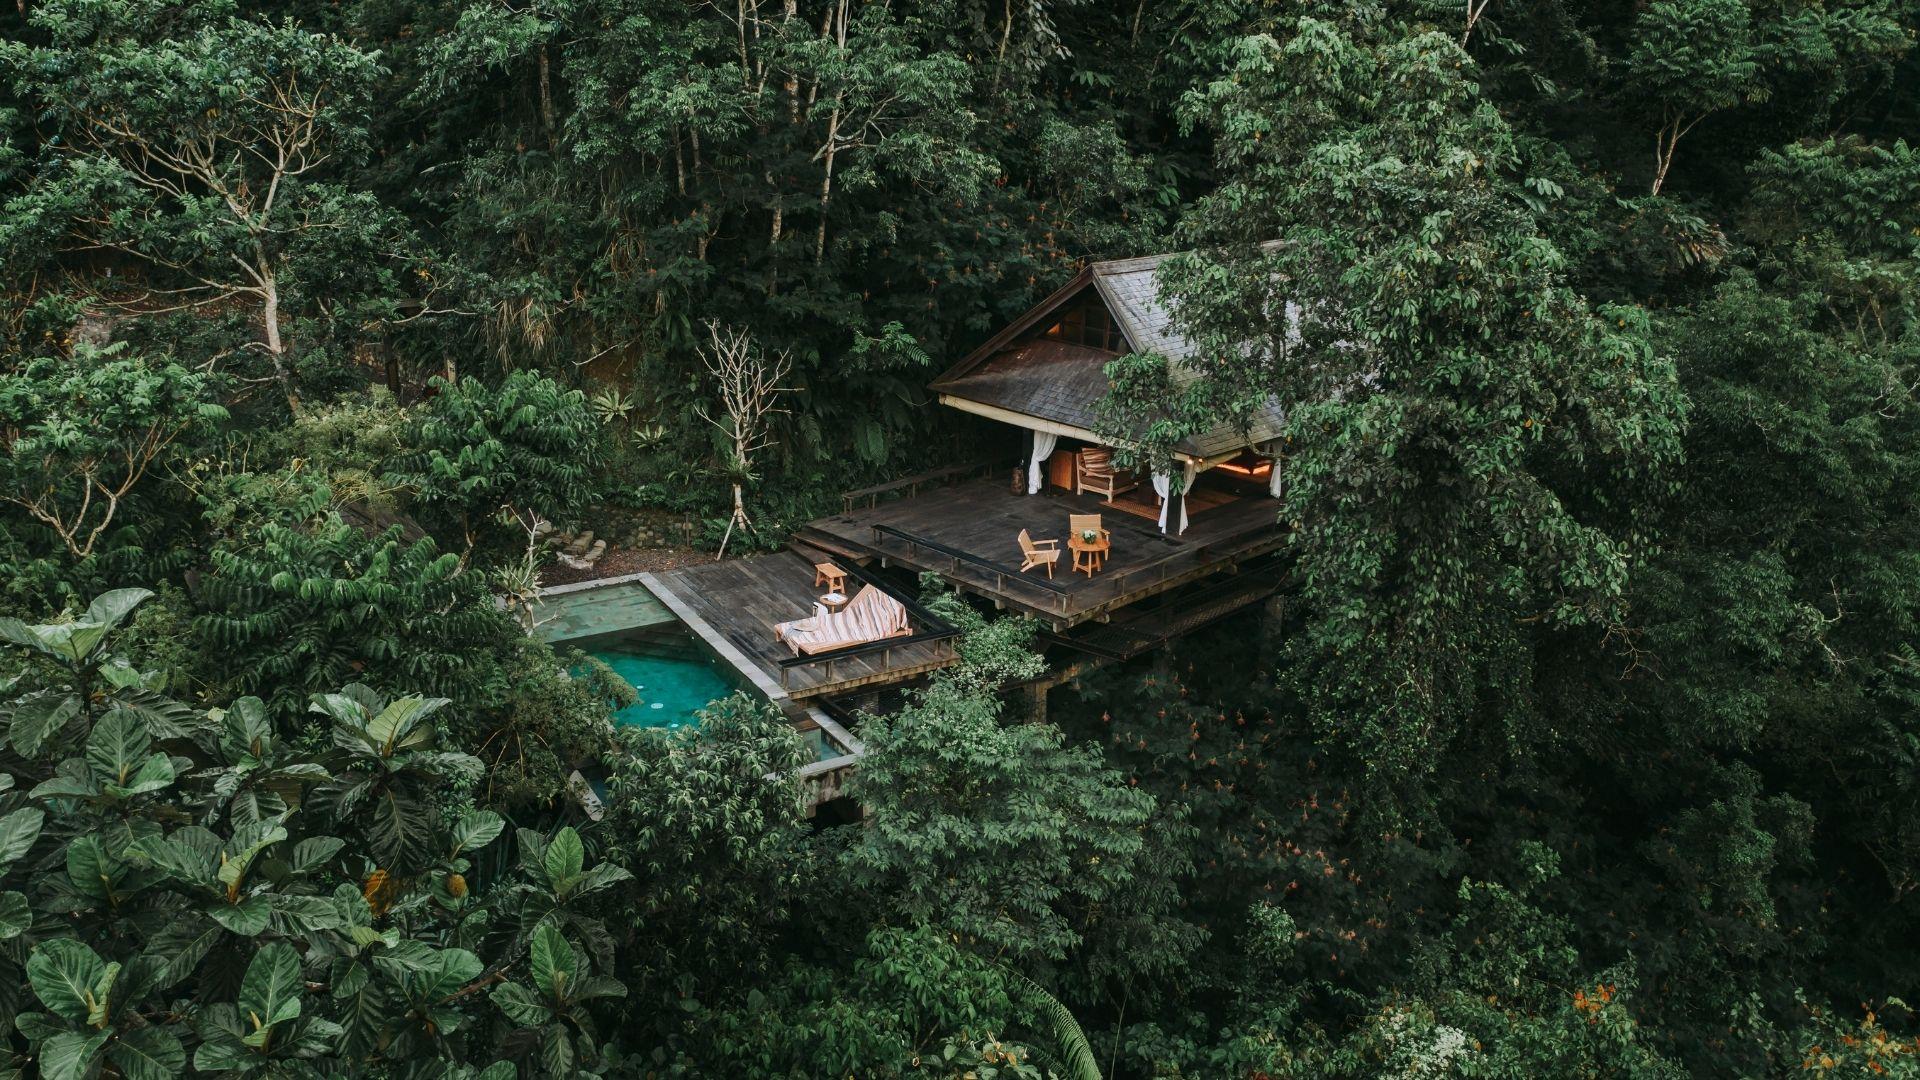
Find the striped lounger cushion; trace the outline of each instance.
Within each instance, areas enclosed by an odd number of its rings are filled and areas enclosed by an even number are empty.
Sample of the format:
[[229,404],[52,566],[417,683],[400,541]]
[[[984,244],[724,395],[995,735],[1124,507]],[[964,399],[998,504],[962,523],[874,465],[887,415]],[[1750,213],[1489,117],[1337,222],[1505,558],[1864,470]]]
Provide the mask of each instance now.
[[841,612],[830,613],[817,603],[812,617],[779,624],[775,628],[776,638],[786,643],[797,654],[810,654],[862,644],[909,633],[907,613],[903,605],[872,585],[864,585]]

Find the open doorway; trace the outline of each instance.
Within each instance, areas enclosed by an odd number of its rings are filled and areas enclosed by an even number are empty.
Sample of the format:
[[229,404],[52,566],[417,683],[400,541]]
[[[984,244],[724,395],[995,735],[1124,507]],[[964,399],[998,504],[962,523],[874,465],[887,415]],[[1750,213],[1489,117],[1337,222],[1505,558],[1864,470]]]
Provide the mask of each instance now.
[[[1098,498],[1117,510],[1157,522],[1161,506],[1148,477],[1112,468],[1110,448],[1062,436],[1046,463],[1043,473],[1048,488]],[[1271,471],[1276,465],[1272,459],[1249,452],[1197,473],[1185,500],[1189,520],[1244,498],[1268,496]]]

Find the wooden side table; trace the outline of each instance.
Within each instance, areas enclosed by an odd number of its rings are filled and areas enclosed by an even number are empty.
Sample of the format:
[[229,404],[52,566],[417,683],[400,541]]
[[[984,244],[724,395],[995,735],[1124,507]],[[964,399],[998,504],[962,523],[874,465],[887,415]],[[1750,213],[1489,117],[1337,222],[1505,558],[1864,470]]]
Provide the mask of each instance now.
[[816,577],[814,583],[815,587],[825,586],[830,593],[845,594],[845,572],[830,561],[815,564]]
[[1073,570],[1086,572],[1090,578],[1102,567],[1111,545],[1109,540],[1086,541],[1077,534],[1069,535],[1068,544],[1069,549],[1073,554]]
[[850,602],[850,598],[840,591],[836,590],[822,595],[818,598],[820,605],[829,613],[836,613],[844,609]]

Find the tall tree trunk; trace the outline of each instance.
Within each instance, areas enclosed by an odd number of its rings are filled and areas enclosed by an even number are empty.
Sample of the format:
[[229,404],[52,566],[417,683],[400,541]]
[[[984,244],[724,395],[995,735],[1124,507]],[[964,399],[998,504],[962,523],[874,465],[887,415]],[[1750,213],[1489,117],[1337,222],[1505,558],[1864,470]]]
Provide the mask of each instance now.
[[814,258],[815,266],[821,265],[823,261],[832,191],[833,174],[837,149],[838,130],[841,117],[837,107],[831,114],[827,141],[824,153],[824,169],[819,201],[819,219],[817,229]]
[[[823,263],[832,190],[833,173],[838,146],[838,134],[842,118],[841,105],[845,90],[836,90],[835,105],[830,115],[829,128],[824,149],[824,168],[819,201],[819,220],[817,228],[814,260],[816,267]],[[827,24],[834,36],[838,53],[843,57],[846,50],[847,26],[846,0],[829,8]]]
[[551,66],[548,46],[543,43],[538,50],[539,83],[538,87],[540,112],[550,151],[557,149],[557,124],[551,86]]
[[260,285],[263,325],[268,354],[276,378],[285,396],[292,415],[301,416],[301,406],[279,324],[279,300],[276,280],[272,271],[262,264],[260,268]]
[[684,151],[683,152],[678,125],[674,125],[673,134],[675,172],[678,194],[685,196],[687,189],[687,169]]
[[1014,21],[1013,0],[1004,0],[1004,17],[1003,30],[997,50],[995,74],[992,88],[997,91],[1001,83],[1009,43]]
[[401,381],[399,360],[389,335],[383,333],[380,342],[380,347],[386,385],[397,402],[401,392]]
[[744,508],[743,485],[737,482],[732,485],[733,508],[727,528],[723,534],[723,538],[716,554],[716,561],[723,559],[731,536],[737,526],[744,532],[748,525],[748,520]]

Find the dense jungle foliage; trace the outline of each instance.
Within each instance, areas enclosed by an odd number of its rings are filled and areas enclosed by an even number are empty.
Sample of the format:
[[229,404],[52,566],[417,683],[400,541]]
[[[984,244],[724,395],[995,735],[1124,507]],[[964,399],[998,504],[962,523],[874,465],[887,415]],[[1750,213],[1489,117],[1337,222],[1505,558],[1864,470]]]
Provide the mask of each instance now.
[[[1089,1078],[1920,1076],[1920,556],[1920,4],[1912,0],[1359,0],[17,0],[0,23],[0,1069],[58,1079],[173,1076]],[[692,516],[715,547],[741,487],[759,549],[860,486],[973,454],[983,431],[928,400],[926,381],[1093,260],[1174,251],[1161,283],[1214,364],[1189,383],[1151,354],[1117,360],[1107,410],[1147,455],[1276,395],[1287,404],[1289,583],[1279,602],[1058,690],[1038,723],[1000,688],[1042,670],[1032,626],[929,597],[966,628],[965,661],[860,730],[862,828],[809,823],[789,776],[807,753],[771,707],[735,696],[678,731],[610,728],[633,691],[608,671],[531,639],[513,612],[535,586],[531,522]],[[793,364],[759,453],[734,452],[698,352],[716,321]],[[563,786],[577,762],[606,763],[607,815],[587,821]]]

